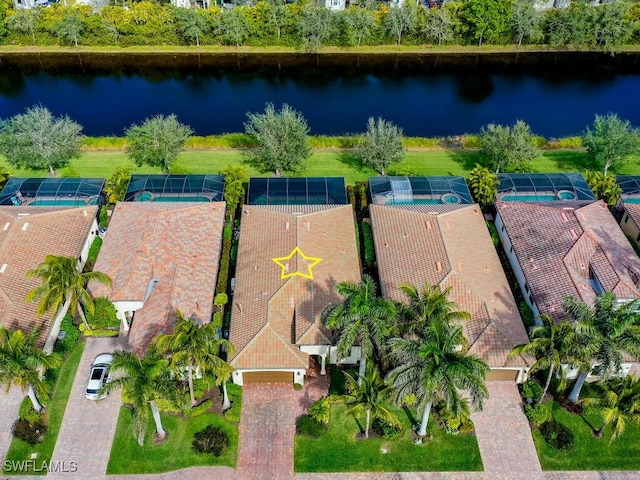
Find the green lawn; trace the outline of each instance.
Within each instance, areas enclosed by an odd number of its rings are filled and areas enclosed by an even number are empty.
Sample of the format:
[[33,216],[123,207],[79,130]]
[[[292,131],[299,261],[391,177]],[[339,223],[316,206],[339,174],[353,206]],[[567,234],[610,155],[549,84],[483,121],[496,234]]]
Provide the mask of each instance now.
[[[169,415],[162,415],[163,426],[169,435],[167,442],[159,446],[153,444],[154,422],[150,415],[144,446],[140,447],[132,433],[132,412],[127,408],[121,407],[109,462],[107,469],[107,474],[131,474],[167,472],[192,466],[203,466],[218,465],[235,467],[237,462],[238,428],[219,415],[212,413],[208,413],[195,417],[188,417],[182,418]],[[207,427],[209,425],[220,426],[228,435],[231,444],[218,458],[212,455],[198,454],[191,449],[191,444],[195,433]]]
[[[46,406],[46,412],[48,420],[48,432],[43,442],[33,446],[14,437],[9,449],[6,461],[23,461],[30,460],[33,453],[37,453],[36,466],[39,470],[42,461],[50,462],[73,383],[84,348],[84,342],[80,342],[71,352],[60,368],[51,400]],[[32,473],[27,471],[15,472],[10,472],[3,470],[3,473],[23,474]],[[45,474],[44,470],[39,474]]]
[[[402,163],[390,167],[388,173],[424,175],[465,175],[479,160],[479,153],[474,150],[423,149],[409,151]],[[326,150],[315,150],[303,174],[310,176],[344,176],[349,185],[358,180],[365,180],[377,172],[362,166],[349,150],[330,149]],[[210,150],[188,150],[180,154],[176,164],[179,169],[192,173],[218,173],[229,164],[234,164],[244,161],[241,150],[225,149],[212,149]],[[81,177],[108,177],[119,166],[132,165],[125,152],[110,150],[83,151],[80,158],[72,161],[71,166]],[[540,172],[583,171],[586,154],[581,150],[546,150],[534,163],[534,170]],[[36,172],[13,169],[2,160],[0,164],[8,168],[16,176],[45,176],[47,172]],[[631,162],[617,173],[640,174],[640,165]],[[135,173],[159,173],[157,169],[149,167],[136,167],[131,170]],[[254,168],[247,166],[249,175],[263,175]]]
[[607,430],[601,440],[592,435],[592,426],[599,428],[602,424],[601,416],[594,410],[587,410],[583,416],[571,414],[558,405],[554,403],[553,416],[555,420],[571,429],[575,436],[575,445],[571,451],[558,451],[548,445],[538,430],[532,432],[534,441],[543,470],[640,470],[640,426],[629,423],[623,435],[618,437],[610,446],[611,431]]
[[[411,439],[411,425],[417,420],[411,419],[402,409],[397,412],[405,428],[398,438],[389,440],[378,437],[365,440],[355,440],[360,427],[354,418],[346,415],[346,406],[338,404],[331,406],[331,419],[328,431],[318,439],[296,435],[295,440],[295,472],[352,472],[385,471],[389,472],[420,471],[482,471],[482,462],[475,435],[447,435],[431,420],[428,430],[433,436],[431,440],[421,445],[415,445]],[[382,448],[386,448],[388,453],[382,453]]]

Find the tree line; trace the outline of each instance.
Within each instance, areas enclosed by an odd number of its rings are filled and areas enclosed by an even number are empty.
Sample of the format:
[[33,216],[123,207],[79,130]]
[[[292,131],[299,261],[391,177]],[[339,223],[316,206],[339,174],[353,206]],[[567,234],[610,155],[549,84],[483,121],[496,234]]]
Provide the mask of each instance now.
[[401,45],[435,45],[452,44],[469,45],[542,44],[561,49],[569,45],[597,47],[613,53],[622,45],[639,43],[640,39],[640,4],[623,0],[595,5],[584,0],[575,0],[566,8],[543,10],[536,8],[536,0],[472,0],[446,1],[441,8],[423,8],[408,0],[403,7],[391,7],[375,0],[367,0],[342,11],[332,11],[325,8],[324,1],[306,0],[288,4],[281,0],[237,0],[234,8],[184,9],[172,6],[163,1],[127,1],[120,5],[110,5],[105,0],[93,0],[91,5],[64,6],[62,2],[47,8],[15,9],[9,0],[0,2],[0,43],[7,44],[47,46],[51,45],[86,46],[175,45],[287,46],[313,52],[324,46]]

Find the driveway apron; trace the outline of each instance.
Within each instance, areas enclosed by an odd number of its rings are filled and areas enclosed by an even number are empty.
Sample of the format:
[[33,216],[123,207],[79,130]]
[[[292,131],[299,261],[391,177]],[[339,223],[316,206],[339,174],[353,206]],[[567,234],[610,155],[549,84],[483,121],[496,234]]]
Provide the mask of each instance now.
[[491,477],[503,479],[512,478],[541,478],[541,469],[527,419],[523,413],[521,400],[516,383],[511,382],[486,382],[489,393],[489,399],[485,402],[483,411],[471,414],[475,425],[477,438],[485,472]]
[[10,445],[12,440],[12,430],[13,424],[17,419],[20,404],[25,397],[25,393],[18,387],[12,386],[9,392],[6,394],[3,387],[0,391],[0,460],[4,462]]
[[122,347],[115,338],[88,338],[73,385],[53,455],[52,464],[57,466],[57,472],[48,474],[48,478],[68,477],[72,476],[76,477],[99,478],[105,475],[118,418],[119,408],[122,404],[119,392],[115,392],[100,401],[92,401],[85,398],[85,390],[88,377],[93,360],[99,353],[110,353]]

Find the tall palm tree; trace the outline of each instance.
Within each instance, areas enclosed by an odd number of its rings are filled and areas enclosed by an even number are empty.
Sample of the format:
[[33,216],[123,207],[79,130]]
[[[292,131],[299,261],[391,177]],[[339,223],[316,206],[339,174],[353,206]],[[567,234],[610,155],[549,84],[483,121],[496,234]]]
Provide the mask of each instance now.
[[391,389],[379,372],[377,368],[369,364],[367,367],[365,376],[358,380],[345,371],[348,393],[344,396],[345,402],[348,407],[347,414],[355,416],[364,412],[366,417],[365,424],[365,438],[369,439],[369,431],[372,414],[374,418],[378,418],[392,425],[399,425],[399,420],[395,414],[386,408],[385,403],[388,399],[391,393]]
[[46,369],[60,367],[61,359],[57,354],[44,352],[36,346],[40,331],[38,327],[26,335],[20,329],[12,331],[0,326],[0,384],[5,385],[8,392],[12,385],[18,386],[27,393],[33,405],[34,410],[40,412],[43,408],[38,399],[47,393],[46,385],[42,378],[42,374]]
[[[221,316],[217,311],[212,322],[205,324],[199,324],[190,318],[186,318],[176,309],[176,320],[173,333],[161,335],[155,341],[158,350],[163,353],[170,352],[171,356],[170,368],[180,369],[186,366],[191,404],[193,407],[196,403],[193,385],[193,368],[198,368],[203,375],[209,370],[215,375],[217,384],[224,383],[233,370],[231,366],[219,356],[223,350],[232,356],[234,350],[231,342],[217,336],[216,329],[221,327]],[[229,403],[225,387],[223,387],[224,405]]]
[[588,361],[580,366],[577,380],[568,398],[573,403],[578,401],[581,389],[589,374],[592,364],[598,364],[599,374],[602,378],[606,378],[621,371],[621,365],[625,354],[640,359],[640,326],[637,313],[639,301],[635,300],[620,305],[612,293],[606,292],[597,297],[593,307],[588,306],[581,299],[566,296],[563,300],[563,307],[575,322],[574,327],[576,334],[576,344],[582,347]]
[[89,328],[82,306],[90,313],[94,313],[94,304],[92,296],[86,289],[87,283],[93,280],[109,286],[112,284],[111,279],[105,274],[98,272],[79,272],[77,258],[71,257],[48,255],[43,263],[26,273],[28,278],[36,277],[42,279],[42,284],[28,292],[26,298],[27,302],[39,301],[36,311],[40,316],[51,310],[54,316],[64,304],[69,300],[69,311],[71,315],[79,312],[86,327]]
[[150,411],[154,420],[158,437],[162,439],[166,436],[166,432],[163,428],[157,403],[157,399],[166,398],[178,402],[180,398],[176,383],[171,377],[169,366],[169,361],[152,348],[141,359],[128,351],[116,351],[111,369],[115,376],[114,380],[103,387],[105,394],[122,387],[122,398],[133,405],[133,434],[141,447],[144,443],[144,438],[147,427],[147,422]]
[[541,315],[542,324],[533,328],[530,335],[530,343],[518,345],[513,348],[509,356],[513,357],[521,355],[532,355],[536,357],[536,362],[531,365],[530,373],[540,370],[548,369],[547,379],[540,400],[544,399],[554,373],[560,376],[559,388],[564,389],[566,385],[566,373],[563,367],[563,363],[569,363],[574,358],[573,354],[575,337],[573,328],[566,320],[557,325],[549,315]]
[[437,319],[450,323],[465,321],[470,319],[471,315],[467,312],[460,310],[458,305],[448,298],[451,291],[451,287],[447,287],[442,291],[438,285],[431,286],[426,282],[421,292],[413,285],[406,283],[399,286],[399,290],[403,292],[408,298],[408,303],[401,304],[400,310],[403,322],[398,324],[401,333],[411,333],[415,331],[421,331],[425,323]]
[[640,379],[629,375],[623,378],[620,377],[614,378],[597,386],[600,396],[583,399],[584,404],[588,406],[594,406],[602,409],[603,423],[602,427],[596,432],[600,438],[608,425],[613,425],[613,431],[609,444],[624,432],[626,427],[629,422],[640,424]]
[[423,329],[403,338],[394,338],[390,340],[391,358],[395,367],[389,372],[388,377],[392,383],[397,404],[409,395],[415,395],[419,406],[423,411],[420,427],[417,433],[421,436],[425,436],[431,408],[434,403],[444,402],[447,409],[460,418],[468,411],[468,405],[463,396],[467,397],[474,408],[481,408],[483,400],[489,395],[483,380],[490,369],[484,361],[475,355],[469,354],[465,347],[466,342],[461,325],[435,319],[423,324]]
[[321,314],[321,320],[326,327],[337,331],[337,351],[340,358],[348,357],[352,347],[359,343],[361,350],[359,373],[359,382],[365,375],[366,361],[372,358],[376,353],[382,357],[385,346],[385,341],[395,321],[397,312],[395,305],[391,302],[378,296],[375,283],[370,276],[364,275],[360,283],[343,282],[339,283],[336,288],[338,292],[343,298],[343,302],[327,306]]

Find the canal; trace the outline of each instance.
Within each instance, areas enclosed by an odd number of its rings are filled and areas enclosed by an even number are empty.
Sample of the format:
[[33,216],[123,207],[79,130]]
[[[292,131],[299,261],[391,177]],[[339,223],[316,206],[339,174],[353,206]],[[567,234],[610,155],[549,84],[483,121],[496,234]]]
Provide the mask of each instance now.
[[5,118],[24,111],[29,106],[42,103],[57,115],[66,114],[82,125],[86,135],[122,135],[126,127],[153,115],[175,113],[180,121],[191,126],[198,136],[242,131],[247,111],[262,111],[267,101],[278,106],[285,102],[302,112],[308,121],[312,134],[342,135],[362,131],[368,116],[380,116],[402,126],[406,135],[430,137],[474,133],[487,123],[511,124],[518,119],[526,121],[535,133],[549,138],[580,134],[596,115],[614,112],[640,126],[640,69],[636,66],[599,66],[591,62],[571,64],[514,66],[509,62],[451,68],[420,64],[400,65],[396,62],[350,65],[333,65],[278,63],[259,65],[200,63],[192,59],[175,66],[135,68],[118,61],[96,69],[86,58],[69,65],[31,60],[23,65],[3,59],[0,69],[0,117]]

